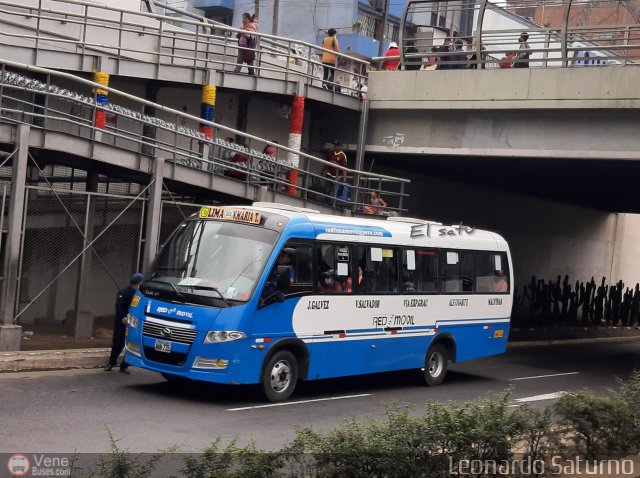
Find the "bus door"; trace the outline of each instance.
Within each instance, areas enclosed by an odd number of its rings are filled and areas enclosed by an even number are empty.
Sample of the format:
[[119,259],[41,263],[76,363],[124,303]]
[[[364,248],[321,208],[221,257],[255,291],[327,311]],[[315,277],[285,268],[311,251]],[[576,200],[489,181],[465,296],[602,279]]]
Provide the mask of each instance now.
[[[311,242],[297,241],[288,241],[278,253],[276,263],[270,272],[270,276],[261,293],[261,300],[255,315],[254,328],[255,333],[271,338],[274,343],[282,339],[301,339],[305,344],[310,356],[309,378],[323,377],[317,366],[326,366],[329,345],[328,340],[323,340],[324,330],[320,321],[313,320],[313,307],[318,305],[313,303],[314,281],[314,247]],[[285,290],[278,290],[275,274],[278,265],[286,265],[290,267],[289,287]]]

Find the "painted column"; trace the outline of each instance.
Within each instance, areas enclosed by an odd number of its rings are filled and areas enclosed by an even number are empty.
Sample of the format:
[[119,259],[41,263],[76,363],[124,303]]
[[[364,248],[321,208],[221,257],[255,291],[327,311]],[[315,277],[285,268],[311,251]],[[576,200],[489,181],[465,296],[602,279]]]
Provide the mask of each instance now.
[[[106,110],[97,108],[96,111],[94,124],[96,128],[104,129],[106,124]],[[98,107],[105,107],[108,103],[108,91],[103,89],[98,88],[96,91],[96,102]],[[103,86],[109,86],[109,73],[97,71],[94,71],[93,76],[93,81]]]
[[[213,85],[203,85],[202,89],[201,104],[201,118],[207,121],[213,121],[214,117],[216,94],[216,87]],[[213,127],[206,124],[200,124],[200,132],[204,134],[208,139],[212,139],[213,135]]]
[[[293,100],[292,111],[290,118],[290,130],[289,134],[288,147],[296,151],[300,151],[304,116],[304,102],[305,98],[302,96],[295,96]],[[290,184],[286,189],[287,194],[294,196],[296,195],[296,187],[298,179],[299,158],[298,154],[289,152],[287,162],[291,168],[287,175],[287,179]]]

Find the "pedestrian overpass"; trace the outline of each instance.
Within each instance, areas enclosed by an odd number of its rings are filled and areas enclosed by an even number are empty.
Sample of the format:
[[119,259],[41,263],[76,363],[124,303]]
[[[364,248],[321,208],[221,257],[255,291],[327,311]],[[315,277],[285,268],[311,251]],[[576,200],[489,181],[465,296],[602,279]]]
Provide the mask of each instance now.
[[[301,149],[302,122],[297,119],[308,108],[339,108],[357,116],[361,106],[359,93],[366,80],[367,62],[342,54],[333,89],[322,89],[320,47],[290,39],[258,33],[256,77],[235,73],[238,29],[218,24],[157,2],[149,2],[171,15],[123,10],[76,0],[1,0],[0,5],[0,150],[0,208],[2,275],[0,350],[15,347],[20,341],[20,325],[26,324],[43,341],[35,348],[46,348],[47,338],[67,336],[77,345],[93,336],[105,325],[108,330],[114,293],[132,270],[145,269],[160,246],[179,222],[205,204],[267,201],[339,214],[357,214],[370,190],[382,191],[392,209],[402,212],[406,206],[405,179],[345,168],[352,185],[351,196],[337,200],[343,186],[321,174],[328,162]],[[246,95],[280,101],[283,117],[300,122],[290,133],[288,146],[274,143],[267,128],[260,137],[215,121],[216,92],[237,91],[238,109],[246,111]],[[201,116],[167,105],[177,103],[165,85],[179,85],[179,96],[202,97]],[[267,146],[278,148],[277,158],[264,153]],[[109,86],[109,74],[113,84],[124,86],[122,90]],[[85,79],[94,72],[97,83]]]

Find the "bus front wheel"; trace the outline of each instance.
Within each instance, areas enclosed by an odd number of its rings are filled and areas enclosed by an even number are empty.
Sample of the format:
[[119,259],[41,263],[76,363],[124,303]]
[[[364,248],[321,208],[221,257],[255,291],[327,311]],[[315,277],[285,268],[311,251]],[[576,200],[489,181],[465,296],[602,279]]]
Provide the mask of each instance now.
[[438,385],[443,381],[447,371],[448,363],[448,353],[446,348],[443,344],[437,343],[430,347],[427,353],[425,362],[424,375],[425,382],[429,386],[434,386]]
[[268,361],[264,370],[262,380],[262,390],[266,399],[272,402],[279,402],[287,400],[291,395],[295,389],[298,377],[298,368],[295,356],[290,351],[282,350],[275,353]]

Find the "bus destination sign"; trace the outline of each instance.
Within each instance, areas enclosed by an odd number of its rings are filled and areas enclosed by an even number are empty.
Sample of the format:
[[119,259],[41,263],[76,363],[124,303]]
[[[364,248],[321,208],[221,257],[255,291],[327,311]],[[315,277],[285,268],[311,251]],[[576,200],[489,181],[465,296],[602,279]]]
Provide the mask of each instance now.
[[235,221],[256,224],[260,224],[261,218],[261,213],[254,211],[238,209],[233,209],[222,207],[203,207],[200,211],[200,218],[218,219],[230,221]]

